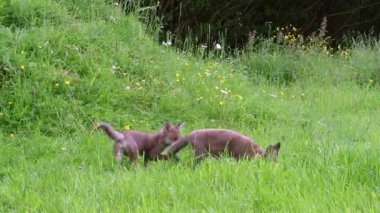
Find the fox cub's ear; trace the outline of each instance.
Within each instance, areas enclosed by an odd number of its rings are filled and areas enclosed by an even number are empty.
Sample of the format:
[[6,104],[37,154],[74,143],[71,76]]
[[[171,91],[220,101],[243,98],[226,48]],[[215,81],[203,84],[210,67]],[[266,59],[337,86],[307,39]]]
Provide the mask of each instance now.
[[177,124],[177,128],[179,129],[183,129],[183,128],[185,124],[184,122],[181,122]]
[[268,146],[266,150],[268,151],[266,152],[273,153],[277,153],[279,150],[281,146],[281,144],[279,143],[275,143],[277,144],[270,145]]
[[168,122],[167,121],[164,125],[165,130],[170,131],[172,127],[172,125]]
[[278,151],[280,149],[281,145],[281,143],[278,143],[273,145],[273,149],[274,149]]
[[277,144],[270,145],[266,148],[265,155],[265,157],[276,157],[278,154],[279,150],[281,146],[281,144],[279,143],[275,143]]

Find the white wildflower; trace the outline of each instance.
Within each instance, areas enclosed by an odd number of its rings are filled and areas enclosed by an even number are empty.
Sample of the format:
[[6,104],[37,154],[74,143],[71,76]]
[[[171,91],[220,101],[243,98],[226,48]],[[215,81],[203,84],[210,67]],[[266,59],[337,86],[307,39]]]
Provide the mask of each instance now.
[[170,41],[163,41],[162,44],[164,46],[171,46],[172,44],[173,43],[169,40]]
[[219,50],[223,48],[221,46],[218,42],[215,46],[215,49]]
[[114,16],[110,16],[109,19],[111,22],[116,22],[116,18]]
[[222,91],[220,92],[227,95],[228,93],[228,91],[223,90],[219,90]]
[[268,95],[274,98],[277,98],[277,95],[273,94],[270,94]]
[[115,72],[117,68],[115,65],[112,65],[110,70],[112,73],[116,73]]

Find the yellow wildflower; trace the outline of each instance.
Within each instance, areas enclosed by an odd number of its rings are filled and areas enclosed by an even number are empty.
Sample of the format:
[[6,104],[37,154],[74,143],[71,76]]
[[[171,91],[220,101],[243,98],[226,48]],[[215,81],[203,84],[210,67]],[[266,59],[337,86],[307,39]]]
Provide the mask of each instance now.
[[25,68],[24,64],[23,66],[22,64],[20,67],[21,70],[24,70]]
[[176,73],[176,77],[179,77],[181,75],[178,73]]
[[59,87],[60,85],[61,84],[57,83],[56,82],[55,87]]
[[125,131],[126,130],[129,130],[130,128],[130,126],[128,124],[124,126]]
[[70,81],[66,80],[65,83],[66,85],[70,85]]
[[225,102],[221,101],[220,100],[219,105],[223,106],[225,104],[223,103]]

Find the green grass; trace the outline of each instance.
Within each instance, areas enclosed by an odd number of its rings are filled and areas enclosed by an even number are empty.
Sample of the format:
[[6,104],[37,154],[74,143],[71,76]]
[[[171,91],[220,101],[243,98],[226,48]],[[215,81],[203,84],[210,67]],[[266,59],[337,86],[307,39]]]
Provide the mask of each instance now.
[[[298,48],[268,44],[246,51],[237,58],[217,59],[203,59],[159,45],[150,37],[135,15],[124,16],[119,7],[102,0],[82,1],[24,0],[8,0],[0,2],[0,207],[2,211],[74,212],[117,211],[150,212],[184,211],[230,212],[253,211],[278,212],[374,212],[380,208],[380,90],[380,43],[376,40],[356,42],[352,49],[331,55],[318,46]],[[194,169],[190,166],[192,158],[191,149],[181,151],[181,162],[152,162],[144,169],[141,159],[137,168],[117,165],[112,155],[112,142],[102,133],[93,129],[95,121],[107,121],[120,128],[129,125],[134,129],[156,132],[166,120],[187,122],[183,134],[199,128],[230,128],[250,136],[263,146],[278,142],[282,143],[278,163],[257,159],[252,161],[245,160],[237,162],[228,158],[217,160],[210,158]]]

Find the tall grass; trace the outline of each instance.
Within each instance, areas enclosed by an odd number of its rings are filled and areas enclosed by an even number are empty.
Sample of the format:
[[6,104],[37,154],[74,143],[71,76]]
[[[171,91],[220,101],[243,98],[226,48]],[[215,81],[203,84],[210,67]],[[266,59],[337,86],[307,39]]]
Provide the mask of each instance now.
[[[136,211],[141,212],[188,211],[293,211],[297,212],[356,211],[374,212],[380,208],[380,175],[379,138],[380,102],[379,83],[380,63],[378,57],[380,49],[378,41],[358,42],[350,49],[335,53],[329,53],[319,46],[295,49],[291,46],[268,44],[255,49],[249,49],[237,58],[200,58],[159,45],[146,34],[146,30],[133,13],[125,17],[119,6],[101,0],[83,1],[8,0],[0,2],[0,174],[0,208],[4,211]],[[193,170],[191,166],[192,156],[191,149],[183,150],[179,164],[169,161],[150,163],[145,169],[141,164],[136,168],[118,166],[113,158],[111,141],[103,134],[94,130],[94,123],[100,120],[110,122],[121,129],[126,125],[149,132],[154,132],[166,121],[186,121],[185,134],[194,129],[207,128],[231,128],[250,136],[263,146],[277,142],[282,142],[278,163],[259,160],[237,162],[228,158],[217,160],[210,158]]]

